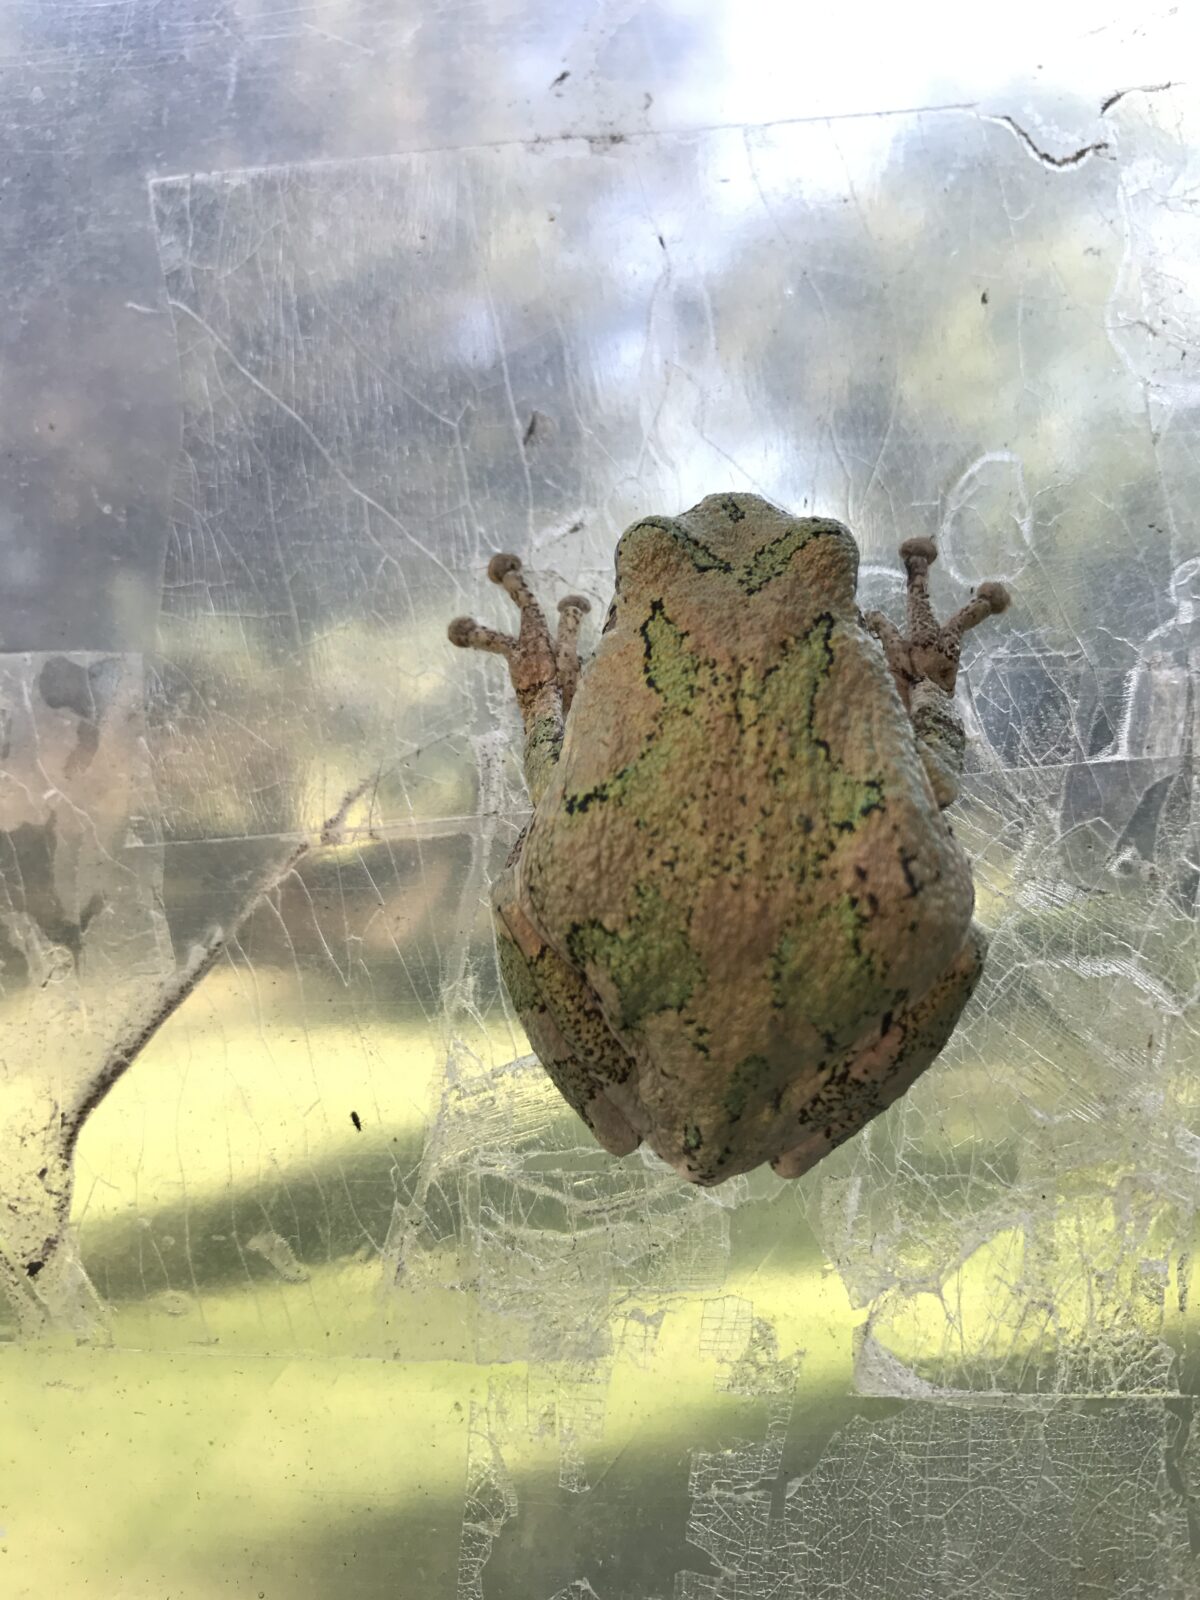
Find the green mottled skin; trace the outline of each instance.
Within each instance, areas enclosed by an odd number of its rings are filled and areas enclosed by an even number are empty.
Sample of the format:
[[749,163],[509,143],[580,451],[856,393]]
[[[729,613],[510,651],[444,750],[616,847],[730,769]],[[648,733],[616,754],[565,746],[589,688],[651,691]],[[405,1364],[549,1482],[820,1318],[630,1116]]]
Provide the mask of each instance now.
[[[644,1141],[689,1180],[710,1185],[769,1161],[785,1177],[800,1174],[902,1093],[944,1046],[980,972],[985,944],[973,923],[970,867],[943,816],[961,760],[961,730],[951,702],[958,639],[926,637],[922,611],[907,636],[859,613],[856,601],[857,550],[849,531],[834,521],[793,517],[750,494],[712,496],[677,519],[649,518],[630,527],[618,545],[616,595],[596,654],[582,675],[562,727],[561,748],[540,738],[536,812],[494,894],[505,982],[542,1063],[606,1149],[622,1155]],[[960,627],[1008,602],[996,585],[990,595]],[[910,592],[922,588],[929,557],[909,563]]]

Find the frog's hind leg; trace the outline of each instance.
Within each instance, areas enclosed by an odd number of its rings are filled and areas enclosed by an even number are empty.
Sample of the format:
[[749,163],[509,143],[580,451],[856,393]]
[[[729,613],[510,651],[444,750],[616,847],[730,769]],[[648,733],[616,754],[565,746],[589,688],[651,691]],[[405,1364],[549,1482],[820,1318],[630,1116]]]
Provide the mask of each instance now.
[[944,1048],[981,974],[987,941],[981,929],[973,923],[961,953],[936,986],[916,1004],[882,1018],[877,1038],[841,1061],[800,1108],[796,1119],[800,1138],[770,1164],[779,1177],[795,1178],[810,1170],[827,1153],[853,1135],[906,1092]]
[[928,570],[938,553],[932,539],[917,538],[906,541],[899,549],[907,573],[907,632],[902,632],[878,611],[867,614],[864,621],[881,642],[900,695],[912,718],[925,768],[940,806],[945,807],[956,799],[965,743],[962,725],[953,703],[964,634],[987,617],[1004,611],[1011,601],[1007,589],[997,581],[980,584],[971,600],[943,624],[938,622],[929,598]]
[[569,595],[560,602],[558,636],[552,640],[544,612],[525,579],[518,556],[499,552],[489,561],[488,576],[508,593],[520,612],[519,630],[515,637],[485,626],[468,617],[455,618],[448,626],[448,637],[454,645],[502,655],[506,659],[525,729],[524,770],[535,805],[545,787],[561,746],[564,718],[573,697],[579,674],[577,639],[581,618],[591,607],[583,596]]
[[514,876],[511,867],[498,884],[494,903],[499,962],[503,981],[539,1061],[562,1095],[608,1153],[619,1158],[634,1151],[642,1139],[614,1099],[614,1093],[628,1102],[636,1100],[636,1076],[633,1062],[609,1028],[595,998],[579,972],[562,959],[541,936],[520,907],[514,889]]

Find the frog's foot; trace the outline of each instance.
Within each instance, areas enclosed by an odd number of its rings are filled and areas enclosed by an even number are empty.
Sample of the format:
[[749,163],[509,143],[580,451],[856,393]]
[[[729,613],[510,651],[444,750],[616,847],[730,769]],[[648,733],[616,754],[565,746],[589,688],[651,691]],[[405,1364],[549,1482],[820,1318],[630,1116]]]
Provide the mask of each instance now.
[[520,612],[520,627],[515,637],[487,627],[465,616],[450,622],[447,635],[454,645],[504,655],[526,725],[547,709],[550,698],[559,701],[563,716],[569,708],[579,676],[577,640],[581,618],[591,609],[587,599],[578,595],[569,595],[560,602],[557,636],[552,640],[544,612],[524,578],[521,560],[513,553],[498,553],[490,559],[487,575],[510,595]]
[[932,539],[915,537],[901,545],[900,552],[907,573],[907,633],[902,632],[878,611],[867,614],[866,623],[881,641],[905,705],[909,706],[914,688],[923,678],[948,694],[954,693],[964,634],[989,616],[1003,612],[1011,602],[1004,584],[989,581],[978,586],[972,599],[945,623],[939,623],[932,609],[928,589],[928,570],[938,554]]
[[560,601],[558,633],[552,640],[544,612],[524,579],[520,559],[512,553],[497,553],[489,561],[488,576],[511,596],[521,615],[516,637],[489,628],[468,617],[455,618],[448,626],[448,637],[454,645],[499,654],[506,659],[525,729],[524,770],[534,804],[545,789],[561,748],[564,718],[573,698],[579,675],[577,640],[581,617],[591,608],[584,597],[572,594]]
[[1011,601],[1007,589],[997,581],[980,584],[971,600],[945,623],[938,623],[928,593],[928,569],[938,554],[932,539],[914,538],[899,547],[907,571],[907,632],[902,632],[879,612],[868,613],[864,620],[881,643],[902,700],[913,721],[921,757],[938,805],[945,808],[958,797],[958,774],[962,771],[965,737],[953,700],[964,634],[989,616],[1004,611]]

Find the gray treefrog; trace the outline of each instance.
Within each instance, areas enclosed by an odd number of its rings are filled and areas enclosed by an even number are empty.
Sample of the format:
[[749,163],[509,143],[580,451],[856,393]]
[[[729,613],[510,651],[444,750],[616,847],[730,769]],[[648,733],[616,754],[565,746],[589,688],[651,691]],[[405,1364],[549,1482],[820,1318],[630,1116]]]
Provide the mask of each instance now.
[[986,941],[972,921],[973,887],[968,861],[941,812],[956,796],[965,736],[952,699],[964,632],[1009,603],[1001,584],[988,583],[946,624],[936,622],[927,593],[933,541],[913,538],[900,548],[907,573],[907,633],[856,605],[858,550],[849,529],[831,519],[791,516],[755,494],[714,494],[677,518],[647,516],[627,529],[617,545],[615,594],[594,657],[580,675],[576,642],[586,599],[564,598],[555,639],[514,555],[496,554],[487,569],[521,611],[515,638],[460,617],[448,628],[452,643],[505,656],[525,725],[524,766],[535,810],[492,894],[503,979],[537,1056],[561,1092],[608,1152],[623,1157],[644,1141],[687,1181],[712,1186],[767,1161],[783,1177],[799,1176],[903,1093],[944,1047],[980,974]]

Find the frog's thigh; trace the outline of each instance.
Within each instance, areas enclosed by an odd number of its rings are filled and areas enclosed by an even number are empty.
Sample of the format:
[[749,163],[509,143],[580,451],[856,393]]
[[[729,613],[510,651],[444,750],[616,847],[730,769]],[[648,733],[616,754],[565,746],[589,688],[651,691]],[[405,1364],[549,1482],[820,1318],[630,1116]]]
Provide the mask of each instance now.
[[512,879],[506,874],[495,897],[495,921],[501,975],[539,1061],[566,1101],[588,1126],[601,1146],[612,1156],[627,1156],[642,1140],[608,1093],[608,1086],[625,1082],[633,1074],[633,1064],[607,1025],[596,1000],[579,973],[567,964],[540,936],[512,894],[506,894]]
[[825,1154],[850,1137],[902,1095],[943,1050],[981,974],[987,941],[981,929],[973,923],[962,951],[940,981],[920,1001],[894,1016],[882,1037],[834,1073],[805,1107],[803,1138],[771,1163],[774,1170],[782,1178],[797,1178],[817,1163]]

